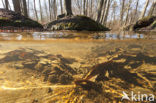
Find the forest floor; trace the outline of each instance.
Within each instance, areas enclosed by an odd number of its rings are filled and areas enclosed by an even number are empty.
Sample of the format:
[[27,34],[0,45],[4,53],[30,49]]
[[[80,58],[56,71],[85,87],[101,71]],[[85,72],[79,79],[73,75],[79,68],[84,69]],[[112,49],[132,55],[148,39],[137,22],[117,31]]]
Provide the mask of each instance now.
[[[132,90],[136,93],[145,94],[151,94],[156,95],[156,41],[152,40],[114,40],[110,41],[104,40],[59,40],[54,40],[52,41],[16,41],[0,41],[0,65],[1,63],[0,72],[0,103],[63,103],[67,102],[80,103],[111,103],[114,101],[120,102],[123,95],[122,92],[130,93]],[[100,85],[102,87],[93,88],[90,90],[86,90],[79,86],[75,86],[74,80],[70,83],[66,84],[56,83],[50,83],[50,81],[44,81],[45,77],[46,76],[36,70],[31,68],[32,67],[36,68],[34,61],[36,60],[41,62],[52,63],[53,64],[53,60],[49,59],[48,55],[52,55],[57,56],[63,58],[60,63],[59,58],[54,61],[58,63],[57,65],[61,65],[66,64],[66,66],[71,67],[76,73],[71,76],[75,79],[82,78],[89,72],[91,67],[97,64],[105,62],[111,59],[115,62],[121,62],[124,64],[124,68],[117,68],[112,72],[117,73],[114,77],[109,77],[108,80],[92,81],[96,86]],[[14,51],[20,51],[19,54],[14,54],[13,55]],[[28,57],[24,57],[26,51]],[[128,101],[124,101],[127,103]]]

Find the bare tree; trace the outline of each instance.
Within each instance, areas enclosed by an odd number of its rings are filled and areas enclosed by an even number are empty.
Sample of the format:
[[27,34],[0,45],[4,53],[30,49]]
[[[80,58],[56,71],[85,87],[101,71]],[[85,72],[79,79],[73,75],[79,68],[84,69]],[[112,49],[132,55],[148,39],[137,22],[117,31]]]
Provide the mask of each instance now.
[[65,12],[67,16],[70,15],[68,16],[73,15],[71,5],[71,0],[64,0],[64,2]]
[[21,14],[24,14],[24,9],[23,4],[23,0],[18,1],[20,2],[20,4]]
[[9,10],[9,4],[8,0],[5,0],[5,6],[6,10]]
[[105,0],[104,3],[103,8],[102,17],[100,22],[102,23],[103,22],[106,10],[106,8],[107,0]]
[[24,11],[23,9],[24,13],[24,16],[28,17],[27,6],[26,0],[23,0],[23,7]]
[[129,13],[132,1],[133,0],[129,0],[127,9],[126,13],[126,17],[124,25],[126,25],[128,21],[128,19]]
[[40,13],[41,22],[43,22],[43,15],[42,11],[41,0],[39,0]]
[[122,26],[124,13],[125,4],[125,0],[122,0],[122,4],[121,2],[122,6],[120,12],[120,23]]
[[46,18],[49,19],[48,16],[49,18],[48,11],[47,2],[45,0],[44,2],[45,10],[46,14]]
[[29,0],[27,2],[27,11],[29,15],[30,12],[30,7]]
[[104,0],[100,0],[99,4],[97,5],[99,5],[98,8],[97,17],[96,21],[99,22],[101,19],[101,15],[104,2]]
[[86,0],[83,0],[83,15],[86,15]]
[[79,14],[81,15],[82,11],[82,9],[81,11],[82,7],[81,3],[82,5],[82,0],[76,0],[75,2],[77,7],[78,7]]
[[89,1],[87,0],[86,3],[86,7],[85,11],[86,13],[86,17],[88,15],[89,3]]
[[51,7],[51,0],[48,0],[49,6],[49,10],[50,18],[50,22],[52,20]]
[[57,15],[57,7],[56,0],[53,0],[53,4],[52,7],[53,7],[54,19],[56,19]]
[[153,14],[154,10],[156,7],[156,0],[154,0],[149,11],[148,15],[151,16]]
[[5,8],[5,4],[3,0],[1,0],[4,8]]
[[106,24],[109,11],[111,3],[111,0],[108,0],[107,3],[106,12],[103,20],[103,24]]
[[89,12],[89,16],[92,17],[92,12],[93,4],[93,0],[90,0],[90,5]]
[[143,10],[141,14],[141,17],[139,18],[143,18],[145,15],[149,2],[149,0],[146,0],[146,2]]
[[15,12],[21,13],[21,11],[20,0],[12,0]]
[[113,15],[112,14],[113,18],[114,23],[113,21],[113,25],[116,20],[116,14],[117,2],[115,0],[112,6],[113,10],[112,9]]
[[61,10],[61,14],[63,14],[63,11],[62,0],[60,0],[60,4]]
[[38,17],[37,11],[36,8],[36,0],[34,0],[34,10],[37,21],[39,20]]
[[139,1],[140,0],[137,0],[136,3],[136,5],[134,13],[133,20],[132,19],[133,23],[136,19],[138,9]]

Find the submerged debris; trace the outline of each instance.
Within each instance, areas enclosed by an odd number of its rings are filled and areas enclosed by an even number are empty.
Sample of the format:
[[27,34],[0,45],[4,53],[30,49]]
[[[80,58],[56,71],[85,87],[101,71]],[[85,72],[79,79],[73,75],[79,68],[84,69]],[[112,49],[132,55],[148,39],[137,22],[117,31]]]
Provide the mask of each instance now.
[[[11,66],[19,70],[28,70],[36,75],[42,76],[45,82],[49,82],[52,84],[59,84],[55,86],[61,86],[61,88],[49,89],[48,87],[47,93],[51,95],[48,99],[48,103],[54,103],[58,102],[63,103],[102,103],[117,102],[115,103],[121,102],[121,97],[123,96],[122,91],[128,92],[137,89],[141,89],[149,91],[154,94],[155,84],[151,84],[150,79],[154,81],[156,76],[154,74],[145,72],[148,70],[140,70],[144,67],[144,63],[156,65],[156,57],[151,57],[146,54],[141,52],[131,53],[125,51],[119,48],[115,48],[115,49],[104,52],[101,49],[101,55],[105,57],[102,58],[106,58],[107,55],[113,55],[112,60],[104,59],[108,61],[96,64],[89,68],[84,70],[80,67],[83,71],[87,70],[89,73],[83,72],[79,72],[75,70],[67,64],[73,64],[69,60],[61,55],[54,55],[46,53],[45,52],[32,49],[20,49],[11,51],[3,54],[4,56],[0,60],[0,65],[5,63],[9,66]],[[138,49],[142,49],[143,47],[139,45],[135,45],[131,44],[132,45],[127,46],[128,50]],[[76,76],[81,79],[75,80]],[[82,75],[86,75],[83,79]],[[127,103],[129,101],[124,101]]]
[[[42,74],[44,77],[44,81],[49,81],[51,83],[70,84],[73,80],[73,75],[77,73],[70,67],[70,66],[66,64],[66,59],[61,56],[53,55],[44,53],[44,52],[31,49],[20,49],[12,51],[5,53],[6,56],[4,58],[0,59],[0,63],[10,63],[7,65],[17,69],[29,69],[33,71],[31,72],[35,71],[39,73],[38,75]],[[40,55],[41,54],[43,55]]]
[[[122,94],[122,90],[123,91],[131,90],[135,86],[137,86],[145,88],[149,88],[153,91],[152,87],[153,88],[151,84],[147,78],[143,76],[139,73],[135,73],[133,70],[129,70],[124,67],[127,65],[127,64],[123,62],[116,62],[113,60],[112,60],[93,66],[84,79],[80,80],[77,80],[73,83],[75,83],[76,87],[72,92],[74,91],[73,95],[78,98],[76,98],[70,97],[68,101],[68,102],[71,101],[75,103],[75,98],[78,102],[80,98],[83,102],[87,103],[89,102],[91,103],[100,102],[104,102],[114,101],[118,102],[121,101]],[[95,79],[95,82],[92,81],[93,76],[94,77],[97,76]],[[77,94],[77,92],[79,93],[81,94]],[[82,98],[83,96],[83,100]],[[89,99],[90,98],[92,99]]]

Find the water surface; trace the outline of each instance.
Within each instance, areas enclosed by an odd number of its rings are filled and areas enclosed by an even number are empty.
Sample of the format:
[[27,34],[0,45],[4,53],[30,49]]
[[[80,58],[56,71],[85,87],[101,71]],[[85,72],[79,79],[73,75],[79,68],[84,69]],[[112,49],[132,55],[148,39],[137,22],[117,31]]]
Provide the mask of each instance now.
[[112,40],[119,40],[136,39],[150,39],[155,40],[156,38],[156,32],[147,32],[149,33],[145,32],[142,33],[130,32],[123,31],[119,32],[95,32],[79,31],[81,32],[73,31],[54,31],[52,32],[35,32],[31,33],[33,32],[27,33],[0,33],[0,40],[46,40],[63,39],[73,39],[77,38],[82,39],[95,39]]

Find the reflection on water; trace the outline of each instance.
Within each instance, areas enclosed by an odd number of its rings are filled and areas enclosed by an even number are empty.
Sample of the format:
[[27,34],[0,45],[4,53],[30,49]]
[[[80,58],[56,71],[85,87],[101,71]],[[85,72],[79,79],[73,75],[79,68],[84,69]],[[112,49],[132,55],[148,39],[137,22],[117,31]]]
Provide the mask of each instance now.
[[80,32],[72,31],[54,31],[52,32],[40,32],[24,33],[0,33],[0,40],[45,40],[62,39],[70,39],[74,38],[91,39],[96,39],[113,40],[117,40],[134,39],[154,39],[155,41],[156,37],[155,32],[151,33],[141,33],[127,32],[123,31],[121,32],[88,32],[84,31]]

